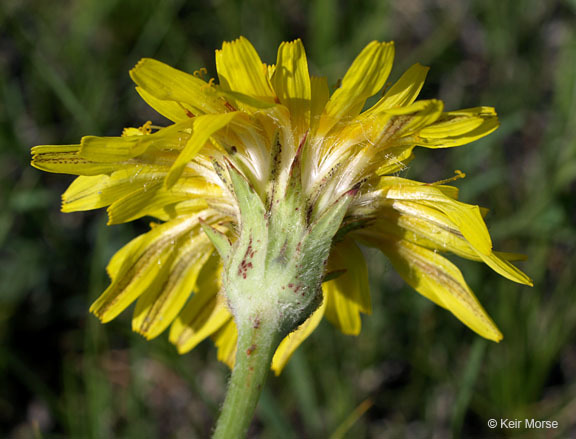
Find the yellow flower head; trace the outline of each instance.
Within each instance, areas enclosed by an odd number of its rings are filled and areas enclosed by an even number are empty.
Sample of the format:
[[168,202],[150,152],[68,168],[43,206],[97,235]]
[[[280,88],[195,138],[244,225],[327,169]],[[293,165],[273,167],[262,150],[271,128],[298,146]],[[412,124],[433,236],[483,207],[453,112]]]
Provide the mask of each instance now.
[[[480,207],[459,202],[457,188],[442,183],[428,184],[393,176],[411,160],[414,147],[441,148],[463,145],[487,135],[499,126],[495,110],[489,106],[444,112],[441,100],[416,100],[429,68],[415,64],[369,109],[362,112],[367,99],[380,91],[386,82],[395,56],[393,43],[370,42],[357,57],[332,96],[325,78],[310,75],[303,45],[300,40],[280,44],[275,65],[265,65],[249,41],[241,37],[215,52],[219,83],[203,80],[201,74],[190,75],[153,59],[142,59],[130,73],[143,100],[174,123],[162,129],[148,123],[140,128],[127,128],[121,137],[85,136],[79,145],[44,145],[33,148],[33,166],[46,171],[79,175],[62,197],[63,212],[90,210],[108,206],[109,224],[125,223],[148,215],[156,219],[150,231],[136,238],[116,253],[107,267],[112,283],[90,309],[104,322],[109,322],[136,300],[132,329],[151,339],[170,327],[170,340],[184,354],[210,335],[218,347],[218,359],[233,364],[238,332],[225,296],[221,291],[225,247],[234,245],[249,216],[264,215],[275,234],[291,235],[291,223],[270,222],[271,212],[278,210],[277,217],[293,218],[306,233],[330,214],[337,203],[345,207],[324,272],[321,295],[310,316],[281,342],[271,365],[278,374],[297,346],[314,330],[324,316],[345,334],[359,334],[361,327],[360,313],[371,313],[366,264],[358,243],[381,249],[401,275],[418,292],[449,311],[481,336],[498,342],[502,336],[467,285],[457,267],[440,254],[446,252],[485,263],[508,280],[531,285],[530,279],[510,263],[514,255],[495,252]],[[254,252],[250,243],[237,267],[237,276],[244,279],[253,267]],[[289,239],[266,253],[280,259],[290,245]],[[300,286],[290,283],[282,286],[298,295]],[[246,188],[247,197],[243,208],[239,187]],[[293,252],[300,251],[301,242],[295,239]]]

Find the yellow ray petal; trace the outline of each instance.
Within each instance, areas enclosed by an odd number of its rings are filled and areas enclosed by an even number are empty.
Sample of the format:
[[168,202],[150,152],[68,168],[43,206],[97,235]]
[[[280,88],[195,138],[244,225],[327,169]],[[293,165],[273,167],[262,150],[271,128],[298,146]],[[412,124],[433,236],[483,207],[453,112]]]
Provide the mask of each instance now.
[[385,253],[404,280],[421,294],[452,312],[457,318],[474,331],[486,338],[497,342],[502,339],[502,335],[469,288],[457,267],[446,259],[434,252],[404,241],[394,241],[382,242],[380,248]]
[[325,283],[322,287],[324,292],[326,303],[326,309],[325,316],[332,324],[344,334],[351,335],[358,335],[361,331],[361,319],[358,305],[347,298],[343,291],[336,287],[333,280]]
[[235,361],[238,334],[234,320],[232,318],[226,323],[220,329],[211,336],[218,350],[217,355],[218,360],[226,364],[231,369],[233,369]]
[[186,215],[194,214],[203,208],[205,202],[210,207],[218,211],[230,211],[234,214],[233,206],[231,206],[230,201],[224,198],[207,198],[203,200],[199,199],[192,199],[180,202],[177,204],[165,210],[169,213],[171,218]]
[[[433,100],[425,100],[417,101],[410,105],[402,107],[392,108],[383,112],[383,115],[391,116],[390,121],[385,127],[381,136],[387,140],[392,138],[403,137],[407,136],[433,123],[441,116],[443,105],[442,101],[431,99]],[[382,143],[381,139],[374,143]]]
[[[421,205],[417,206],[411,203],[395,203],[394,207],[417,215],[400,215],[397,219],[397,225],[413,232],[414,236],[404,234],[405,238],[417,244],[442,251],[449,251],[462,257],[473,260],[482,261],[499,274],[515,282],[532,286],[532,280],[520,270],[495,252],[487,254],[478,251],[467,242],[454,223],[447,217],[433,208]],[[429,244],[416,237],[420,236],[429,241]]]
[[381,176],[376,186],[380,189],[386,190],[390,188],[399,186],[402,187],[430,187],[435,188],[444,195],[455,200],[458,200],[459,189],[454,186],[439,184],[433,184],[421,182],[400,177],[390,176]]
[[274,102],[275,95],[267,75],[268,70],[265,64],[263,64],[258,54],[250,42],[245,37],[241,37],[231,42],[224,42],[221,50],[216,50],[216,64],[221,88],[254,97],[259,100],[270,102]]
[[78,155],[81,146],[79,145],[41,145],[33,147],[31,151],[33,155],[31,165],[38,169],[49,172],[91,176],[110,173],[123,167],[129,167],[133,165],[129,163],[101,163],[83,158]]
[[319,128],[319,135],[325,135],[337,123],[344,118],[350,119],[358,115],[364,106],[366,99],[379,91],[386,82],[392,66],[394,54],[394,43],[382,43],[374,41],[365,47],[351,65],[343,79],[341,87],[334,92],[324,110]]
[[519,253],[509,252],[505,252],[495,251],[494,253],[500,258],[510,262],[517,261],[523,261],[527,260],[527,255]]
[[[449,251],[457,255],[468,259],[477,260],[481,260],[478,254],[466,240],[457,228],[455,224],[451,221],[441,212],[426,206],[419,206],[414,209],[410,203],[404,203],[398,202],[393,204],[395,210],[391,209],[383,209],[380,213],[389,220],[382,219],[381,227],[391,229],[397,226],[399,236],[421,246],[442,251]],[[410,214],[399,213],[400,211],[409,212],[415,212],[417,216]]]
[[310,80],[311,90],[310,119],[311,130],[314,134],[318,126],[321,116],[330,97],[330,92],[326,77],[312,76]]
[[412,186],[404,185],[402,186],[393,186],[386,190],[383,195],[388,199],[399,200],[414,201],[424,206],[439,210],[447,216],[455,225],[460,232],[477,251],[482,254],[487,255],[491,254],[492,250],[492,244],[490,236],[478,206],[466,204],[455,200],[445,195],[438,187],[427,185]]
[[271,82],[276,69],[276,65],[272,64],[270,65],[266,65],[266,75],[269,81]]
[[198,292],[188,302],[172,325],[170,332],[170,342],[176,345],[180,354],[190,351],[200,342],[220,329],[232,316],[225,305],[223,296],[218,294],[220,289],[221,264],[217,258],[207,261],[198,278],[197,285]]
[[119,224],[135,220],[164,207],[186,200],[188,197],[186,193],[167,190],[163,190],[161,182],[156,182],[143,188],[136,190],[112,203],[107,210],[109,219],[107,225]]
[[156,337],[172,323],[186,302],[195,287],[198,274],[213,251],[212,244],[199,227],[193,232],[188,232],[187,236],[173,242],[177,248],[176,253],[167,271],[167,275],[163,283],[156,289],[150,289],[140,296],[137,302],[132,323],[132,329],[149,339]]
[[[377,236],[390,235],[404,239],[412,243],[432,250],[444,252],[448,251],[467,259],[483,262],[499,274],[515,282],[527,285],[532,285],[531,279],[506,259],[506,255],[495,252],[485,255],[475,250],[463,236],[452,221],[443,214],[435,209],[420,205],[416,209],[411,207],[411,203],[396,203],[393,209],[386,208],[379,210],[379,218],[374,224],[361,232],[367,240],[371,240],[369,235]],[[410,212],[410,214],[400,213],[401,212]]]
[[232,90],[225,90],[220,88],[220,89],[215,90],[216,95],[222,97],[229,105],[228,111],[233,111],[237,109],[240,109],[247,113],[252,113],[261,109],[265,109],[277,106],[277,102],[273,102],[269,100],[265,100]]
[[110,270],[117,272],[111,284],[97,300],[90,306],[90,312],[94,313],[101,321],[105,323],[113,319],[142,294],[153,282],[161,280],[164,275],[163,270],[167,267],[166,263],[172,255],[172,242],[187,232],[193,227],[198,225],[198,217],[191,216],[160,225],[154,228],[140,238],[137,245],[130,245],[129,251],[123,251],[123,261],[116,260]]
[[346,239],[333,246],[328,265],[328,271],[345,270],[343,274],[333,280],[323,283],[322,287],[326,301],[326,318],[345,334],[356,335],[360,333],[361,323],[360,312],[371,314],[371,304],[369,288],[367,267],[361,249],[350,239]]
[[124,162],[130,159],[143,155],[149,148],[154,147],[159,150],[166,150],[181,149],[190,135],[193,119],[189,119],[164,128],[163,128],[152,134],[140,135],[133,135],[121,137],[110,137],[86,136],[82,138],[79,156],[86,159],[101,162]]
[[316,329],[323,317],[326,307],[325,301],[323,301],[319,308],[301,325],[294,331],[284,338],[278,347],[273,357],[271,368],[274,371],[275,375],[279,375],[294,352],[311,333]]
[[183,214],[194,214],[206,210],[210,207],[206,200],[200,197],[191,199],[188,195],[181,193],[176,193],[172,194],[162,189],[160,189],[149,198],[141,190],[123,199],[127,204],[123,205],[120,201],[111,205],[108,209],[109,219],[107,225],[118,224],[123,223],[147,216],[153,217],[163,221],[167,221]]
[[160,187],[162,179],[166,174],[166,171],[159,171],[157,167],[151,166],[136,165],[129,169],[122,169],[109,175],[91,176],[83,176],[79,177],[73,182],[62,196],[62,212],[84,211],[95,209],[107,206],[124,197],[132,193],[142,189],[149,189],[153,191],[155,187]]
[[422,88],[430,67],[423,66],[417,63],[410,67],[374,106],[367,111],[368,113],[372,112],[376,112],[396,107],[402,107],[412,104],[416,99]]
[[144,153],[154,140],[149,136],[110,137],[88,136],[84,136],[82,140],[80,152],[80,156],[89,159],[105,162],[115,162],[133,158]]
[[198,111],[195,108],[187,104],[169,100],[165,100],[159,99],[142,88],[137,86],[136,90],[141,97],[146,103],[160,114],[173,122],[178,122],[186,120],[195,114],[194,111]]
[[[178,102],[184,104],[181,109],[181,115],[188,117],[208,113],[220,113],[226,111],[224,104],[217,96],[212,93],[209,84],[199,78],[174,68],[154,59],[144,58],[130,72],[131,79],[148,94],[154,96],[156,100],[147,101],[151,106],[162,114],[166,108],[165,104],[158,105],[158,100]],[[194,114],[189,114],[190,110]]]
[[62,212],[84,211],[99,208],[110,204],[113,200],[109,201],[101,198],[101,194],[103,190],[109,186],[110,175],[105,175],[87,176],[79,176],[74,180],[62,196]]
[[421,203],[430,207],[434,207],[446,214],[472,246],[478,251],[480,255],[489,255],[492,251],[492,241],[485,223],[482,217],[478,206],[459,202],[446,197],[444,202],[438,203],[427,201]]
[[297,40],[293,42],[284,42],[279,47],[277,57],[277,63],[272,82],[279,101],[289,109],[294,132],[296,139],[295,144],[299,144],[302,137],[308,131],[310,124],[310,112],[311,90],[310,79],[305,51],[301,40]]
[[122,266],[131,256],[133,254],[138,251],[138,249],[147,238],[146,233],[138,236],[125,245],[113,255],[108,264],[106,270],[109,276],[113,280],[115,280],[119,273]]
[[168,207],[184,201],[188,201],[194,199],[198,201],[194,205],[196,210],[205,209],[209,206],[206,202],[206,198],[218,197],[222,194],[221,188],[198,178],[183,178],[176,183],[170,190],[162,186],[161,180],[152,181],[124,196],[115,200],[108,209],[109,220],[108,224],[118,224],[134,220],[153,213],[154,212]]
[[[411,147],[415,144],[410,140],[414,133],[435,122],[442,115],[443,103],[437,100],[422,100],[407,106],[392,108],[377,112],[365,112],[335,133],[336,136],[347,139],[350,144],[364,143],[376,148],[386,154],[386,150],[396,146]],[[410,141],[405,141],[406,136]],[[385,154],[382,159],[386,160]]]
[[233,318],[223,301],[218,299],[219,296],[215,295],[201,303],[200,302],[206,297],[197,295],[189,301],[190,307],[185,308],[181,314],[181,321],[178,317],[173,324],[170,334],[170,341],[177,346],[178,351],[181,355],[191,350],[195,347],[202,341],[216,332],[226,323]]
[[[90,307],[90,311],[98,317],[103,323],[107,323],[116,317],[149,288],[155,288],[165,279],[167,263],[171,257],[171,252],[167,245],[161,246],[147,246],[141,241],[139,246],[134,248],[134,253],[127,255],[129,257],[123,263],[117,275],[110,285]],[[139,250],[143,247],[150,247],[143,252]]]
[[407,165],[415,158],[413,153],[414,145],[407,145],[405,146],[400,146],[389,148],[387,148],[380,153],[378,157],[378,162],[382,164],[377,168],[376,173],[378,175],[382,175],[393,174],[407,169]]
[[240,112],[231,112],[231,113],[208,115],[201,116],[194,118],[193,132],[187,142],[170,169],[165,184],[168,188],[174,185],[182,173],[188,162],[192,160],[213,134],[227,125],[235,118],[240,116]]
[[477,107],[468,109],[444,113],[440,119],[435,123],[421,130],[415,137],[415,141],[418,145],[430,148],[454,147],[469,143],[489,134],[498,128],[499,124],[496,113],[492,107]]
[[486,264],[496,272],[506,278],[515,282],[526,285],[533,286],[533,282],[529,276],[528,276],[508,261],[498,256],[498,252],[493,252],[487,256],[481,253],[478,253],[479,255]]

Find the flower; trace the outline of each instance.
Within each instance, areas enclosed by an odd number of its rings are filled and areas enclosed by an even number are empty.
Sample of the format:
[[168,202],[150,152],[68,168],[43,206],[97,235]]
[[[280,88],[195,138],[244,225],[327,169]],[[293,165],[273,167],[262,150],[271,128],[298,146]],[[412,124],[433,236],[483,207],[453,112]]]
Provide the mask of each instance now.
[[[61,199],[63,212],[90,210],[108,206],[109,224],[123,223],[147,216],[154,218],[150,231],[134,239],[116,253],[107,268],[112,283],[89,309],[104,323],[112,320],[136,300],[132,328],[151,340],[170,327],[170,340],[183,354],[210,336],[218,347],[218,358],[230,365],[234,363],[237,333],[229,291],[221,292],[223,282],[233,276],[245,279],[253,264],[252,238],[232,271],[227,253],[250,222],[249,216],[267,218],[262,227],[270,227],[270,236],[286,236],[269,245],[266,255],[285,256],[287,246],[299,253],[302,237],[331,212],[341,210],[326,267],[321,257],[316,263],[323,277],[321,296],[299,318],[276,350],[271,367],[278,374],[294,351],[325,317],[345,334],[358,334],[361,329],[361,313],[371,313],[366,264],[358,243],[380,249],[407,283],[421,294],[446,309],[481,336],[497,342],[503,337],[469,288],[457,267],[440,253],[446,252],[483,262],[499,274],[515,282],[531,285],[531,280],[511,263],[517,255],[494,252],[481,208],[458,201],[458,189],[443,182],[427,184],[396,176],[413,157],[414,147],[441,148],[464,145],[491,133],[499,126],[494,108],[480,107],[445,112],[440,100],[416,100],[429,69],[416,63],[370,108],[362,112],[367,99],[380,91],[387,81],[393,62],[394,44],[372,42],[363,49],[331,96],[326,78],[310,75],[302,41],[281,43],[275,65],[264,64],[249,41],[242,37],[215,51],[219,83],[203,80],[203,70],[190,75],[153,59],[143,59],[129,72],[141,97],[156,111],[174,123],[161,129],[148,122],[139,128],[126,128],[121,137],[83,137],[79,145],[44,145],[33,148],[33,166],[45,171],[78,175]],[[300,286],[289,282],[281,287],[297,292]]]

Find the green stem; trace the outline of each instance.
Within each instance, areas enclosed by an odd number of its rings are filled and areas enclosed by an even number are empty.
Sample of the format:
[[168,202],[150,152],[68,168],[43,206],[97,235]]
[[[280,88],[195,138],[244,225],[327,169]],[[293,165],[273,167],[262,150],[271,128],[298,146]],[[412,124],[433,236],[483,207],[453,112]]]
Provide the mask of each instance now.
[[280,337],[276,323],[267,322],[254,318],[240,323],[235,364],[232,373],[226,397],[214,432],[213,439],[239,439],[245,437],[253,416],[270,367],[273,355],[280,341]]

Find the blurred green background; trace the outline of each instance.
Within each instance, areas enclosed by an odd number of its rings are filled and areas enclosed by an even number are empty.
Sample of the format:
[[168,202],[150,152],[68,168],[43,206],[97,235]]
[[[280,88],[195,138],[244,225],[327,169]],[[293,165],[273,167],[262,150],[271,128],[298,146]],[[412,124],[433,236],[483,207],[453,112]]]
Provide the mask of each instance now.
[[[576,437],[576,263],[576,0],[377,1],[229,0],[194,1],[70,0],[60,2],[3,0],[0,9],[0,438],[207,438],[226,389],[227,368],[216,361],[215,349],[208,341],[186,356],[178,356],[164,335],[149,343],[130,331],[129,312],[105,327],[87,312],[90,302],[108,285],[104,265],[116,250],[146,227],[144,223],[107,227],[104,212],[60,214],[59,197],[72,177],[42,173],[29,166],[29,148],[37,144],[77,143],[82,135],[119,135],[124,126],[138,126],[149,119],[162,122],[137,96],[127,72],[141,57],[154,57],[189,72],[205,66],[215,74],[213,54],[223,41],[245,34],[268,62],[274,62],[278,43],[301,36],[306,46],[312,73],[327,75],[333,85],[365,44],[372,40],[395,40],[397,55],[392,80],[415,61],[432,67],[421,97],[441,97],[449,110],[483,104],[496,106],[503,126],[494,134],[467,147],[437,151],[420,150],[404,176],[424,181],[440,181],[459,168],[469,175],[458,183],[464,201],[491,207],[488,222],[497,249],[527,253],[530,259],[521,266],[535,280],[535,288],[516,286],[478,263],[459,263],[469,283],[506,335],[499,345],[480,339],[451,316],[407,288],[380,255],[369,253],[374,309],[359,337],[343,336],[325,322],[301,348],[280,377],[269,379],[250,436],[262,438],[323,438]],[[560,428],[548,432],[487,428],[488,418],[557,420]]]

